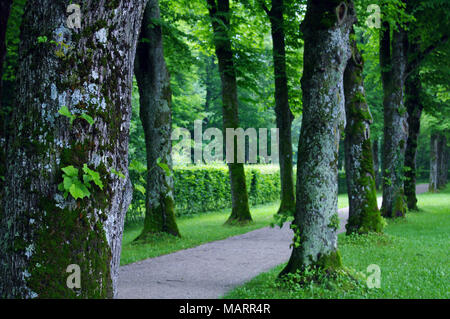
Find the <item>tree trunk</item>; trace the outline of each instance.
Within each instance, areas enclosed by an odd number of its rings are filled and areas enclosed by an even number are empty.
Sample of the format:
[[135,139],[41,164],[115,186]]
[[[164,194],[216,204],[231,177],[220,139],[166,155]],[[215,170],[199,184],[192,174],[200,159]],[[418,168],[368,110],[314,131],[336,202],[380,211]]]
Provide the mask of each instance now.
[[[219,63],[219,70],[222,84],[223,120],[224,133],[228,127],[234,129],[239,128],[238,107],[238,101],[236,75],[231,44],[231,40],[228,32],[230,27],[230,15],[229,0],[211,0],[207,0],[209,11],[214,32],[214,42]],[[233,163],[228,163],[231,183],[232,207],[232,212],[227,222],[229,224],[240,223],[238,224],[246,223],[252,220],[249,208],[244,168],[243,163],[237,163],[237,143],[234,143],[234,159]]]
[[438,189],[438,168],[439,164],[438,153],[439,155],[438,149],[438,145],[439,137],[437,134],[433,133],[431,134],[430,149],[430,175],[429,188],[429,192],[436,192]]
[[263,7],[267,14],[270,20],[273,45],[274,75],[275,79],[275,109],[277,126],[279,130],[279,157],[281,185],[281,203],[277,214],[285,214],[292,215],[295,210],[295,201],[293,175],[293,169],[292,156],[293,158],[291,131],[292,122],[294,118],[289,105],[288,82],[286,67],[286,62],[285,39],[283,10],[284,12],[284,0],[272,0],[272,7],[270,11],[263,3]]
[[405,160],[404,164],[405,168],[405,180],[404,184],[408,210],[417,210],[416,183],[416,156],[418,144],[418,139],[420,131],[420,120],[423,108],[423,106],[420,100],[421,84],[418,71],[414,72],[414,74],[409,76],[406,81],[406,106],[408,113],[408,136],[405,154]]
[[[131,106],[132,72],[137,39],[145,1],[140,0],[107,2],[85,1],[81,6],[81,30],[66,28],[68,0],[64,4],[53,0],[28,0],[23,21],[20,55],[18,104],[14,114],[15,126],[8,151],[4,208],[0,224],[0,279],[0,296],[8,298],[96,298],[113,297],[116,292],[124,216],[131,200],[131,186],[128,175],[128,141]],[[81,288],[69,289],[67,283],[69,274],[66,270],[70,264],[79,265],[81,272]],[[45,36],[49,40],[41,44],[37,40],[37,36]],[[63,106],[67,107],[66,116],[57,113]]]
[[150,234],[154,233],[165,232],[176,236],[180,235],[175,219],[175,211],[172,170],[171,143],[172,120],[170,78],[164,59],[162,31],[161,27],[156,21],[160,20],[159,0],[149,0],[146,7],[136,54],[135,73],[140,95],[140,116],[144,131],[146,144],[147,164],[146,211],[143,231],[137,239],[143,239]]
[[[373,120],[365,96],[363,77],[363,59],[357,47],[356,40],[352,38],[352,56],[347,65],[344,75],[345,109],[347,122],[345,132],[345,159],[346,175],[349,203],[349,218],[346,226],[348,234],[356,233],[381,232],[382,228],[382,221],[380,212],[378,208],[372,152],[372,147],[370,137],[370,125]],[[351,36],[355,36],[354,31]]]
[[441,134],[438,139],[438,146],[437,150],[438,156],[438,161],[437,184],[437,188],[440,189],[446,188],[447,180],[448,169],[447,164],[447,140],[445,136]]
[[[3,67],[4,59],[6,55],[6,38],[7,24],[9,16],[12,0],[5,0],[0,2],[0,96],[1,98],[2,87]],[[1,100],[0,102],[0,111],[1,109]]]
[[383,107],[384,105],[384,134],[383,157],[383,199],[382,212],[383,216],[392,218],[405,216],[407,208],[404,193],[403,172],[404,158],[408,132],[407,113],[404,104],[404,83],[406,62],[405,45],[405,32],[399,27],[400,30],[394,30],[391,44],[389,23],[384,22],[382,30],[380,48],[380,65],[382,69],[382,77],[384,96]]
[[3,189],[4,185],[6,154],[6,150],[7,132],[5,123],[6,119],[6,113],[2,105],[3,72],[3,67],[4,61],[6,54],[6,38],[7,24],[11,8],[12,0],[7,0],[0,2],[0,211],[2,210],[3,202]]
[[337,208],[338,151],[341,132],[345,126],[345,101],[343,83],[344,70],[351,55],[351,49],[349,37],[350,30],[355,20],[353,2],[327,1],[318,1],[308,0],[306,15],[301,27],[304,35],[304,71],[301,83],[303,95],[303,114],[298,155],[297,194],[296,210],[292,227],[295,231],[293,252],[287,266],[280,275],[295,272],[309,266],[332,270],[341,267],[341,259],[337,247],[337,231],[339,227]]

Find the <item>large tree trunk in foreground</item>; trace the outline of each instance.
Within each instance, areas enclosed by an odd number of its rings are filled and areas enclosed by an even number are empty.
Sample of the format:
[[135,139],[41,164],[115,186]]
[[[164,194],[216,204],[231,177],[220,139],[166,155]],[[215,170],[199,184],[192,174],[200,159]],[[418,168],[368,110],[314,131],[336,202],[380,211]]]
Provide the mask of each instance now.
[[144,239],[148,234],[165,232],[176,236],[180,235],[175,219],[175,211],[173,185],[173,178],[170,173],[172,169],[171,142],[172,121],[170,79],[164,58],[162,32],[161,26],[154,23],[160,19],[159,0],[149,0],[145,11],[136,56],[135,72],[140,94],[140,116],[145,135],[147,158],[146,212],[143,232],[137,239]]
[[[347,230],[347,234],[357,233],[380,232],[382,229],[382,221],[380,212],[378,208],[373,160],[372,147],[370,137],[370,125],[373,120],[365,96],[363,77],[363,66],[364,62],[356,44],[356,40],[352,38],[352,56],[347,65],[344,75],[344,83],[346,118],[347,122],[345,132],[345,159],[346,175],[349,203],[349,218],[346,226]],[[351,35],[355,36],[354,31]]]
[[301,28],[305,36],[304,61],[304,71],[302,79],[303,105],[303,115],[299,147],[296,212],[293,224],[295,235],[293,251],[288,264],[281,274],[292,273],[310,266],[331,270],[341,267],[341,259],[337,247],[337,231],[339,227],[339,219],[337,211],[338,150],[341,133],[345,125],[345,107],[343,81],[344,70],[351,55],[351,50],[349,38],[350,31],[355,19],[352,1],[348,7],[338,1],[316,1],[308,0],[306,16]]
[[3,72],[3,67],[4,61],[6,54],[6,38],[7,24],[11,8],[12,0],[6,0],[0,2],[0,213],[3,205],[3,192],[5,172],[6,152],[6,148],[7,132],[5,123],[6,117],[5,111],[2,105]]
[[[5,192],[5,204],[1,220],[0,296],[10,298],[96,298],[113,297],[116,291],[124,216],[131,200],[131,186],[128,176],[128,143],[133,63],[144,3],[140,0],[107,2],[84,1],[81,7],[83,27],[79,30],[66,28],[68,0],[64,4],[53,0],[31,0],[27,3],[22,29],[18,103],[14,116],[15,127],[8,152]],[[78,264],[81,270],[81,288],[69,289],[66,283],[69,275],[66,270],[70,264]],[[63,116],[57,112],[65,105],[73,115]],[[38,43],[37,36],[46,36],[49,42]],[[69,194],[63,189],[72,184]],[[69,116],[76,116],[72,124],[69,120]],[[63,42],[63,47],[50,41]],[[62,168],[72,167],[63,174]]]
[[[230,15],[229,0],[211,0],[207,0],[209,11],[214,32],[214,42],[217,56],[219,63],[219,70],[222,84],[223,122],[224,134],[227,128],[235,129],[239,127],[238,108],[238,101],[236,75],[231,44],[231,40],[228,31],[230,27]],[[228,163],[231,183],[232,207],[232,212],[227,222],[228,224],[239,223],[246,223],[252,220],[249,208],[244,169],[243,163],[238,163],[237,158],[237,143],[234,143],[234,159],[233,163]]]
[[438,156],[438,161],[437,166],[438,164],[437,179],[437,187],[440,189],[446,188],[445,187],[447,183],[448,167],[448,160],[447,141],[446,137],[444,135],[440,135],[438,141],[438,150],[437,148]]
[[273,44],[274,76],[275,80],[275,109],[277,125],[279,132],[279,155],[281,186],[281,203],[277,214],[293,214],[295,207],[295,200],[293,176],[293,165],[292,160],[293,154],[292,147],[291,128],[294,117],[290,109],[289,105],[288,82],[286,68],[286,62],[285,39],[283,10],[284,0],[272,0],[272,7],[270,11],[263,3],[263,7],[270,19]]
[[416,156],[418,144],[418,139],[420,131],[420,120],[423,108],[420,98],[421,85],[418,71],[413,73],[415,74],[409,76],[406,81],[406,106],[408,114],[408,136],[405,154],[405,160],[404,164],[405,168],[405,177],[404,186],[408,209],[413,210],[417,210],[416,183]]
[[383,155],[383,194],[382,215],[386,217],[401,217],[405,216],[407,208],[404,193],[403,172],[404,158],[406,145],[408,134],[407,112],[404,103],[404,83],[406,63],[405,44],[405,32],[399,27],[400,30],[394,30],[391,45],[390,28],[388,23],[383,23],[383,28],[381,32],[380,49],[380,64],[382,71],[382,77],[384,96],[383,107],[384,105],[384,132]]

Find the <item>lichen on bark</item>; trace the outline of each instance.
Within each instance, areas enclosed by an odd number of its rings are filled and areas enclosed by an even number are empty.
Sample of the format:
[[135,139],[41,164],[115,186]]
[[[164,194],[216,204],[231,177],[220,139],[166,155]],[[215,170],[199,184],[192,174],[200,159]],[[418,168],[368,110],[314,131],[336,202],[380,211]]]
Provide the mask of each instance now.
[[365,96],[363,77],[362,78],[364,61],[357,47],[356,40],[352,36],[352,56],[347,65],[344,75],[344,84],[346,115],[347,122],[345,132],[345,160],[347,187],[349,200],[349,218],[346,226],[347,234],[356,233],[380,232],[382,229],[382,218],[378,206],[377,201],[372,149],[370,137],[370,125],[373,120]]
[[406,200],[404,194],[404,161],[405,151],[408,134],[407,112],[404,103],[404,88],[406,61],[405,42],[406,33],[400,25],[392,31],[393,37],[391,42],[391,28],[388,22],[384,22],[381,30],[380,41],[380,61],[384,98],[383,102],[384,112],[384,124],[383,163],[383,194],[382,215],[389,218],[400,217],[404,217],[407,210]]
[[[68,29],[66,9],[71,1],[29,0],[26,5],[21,35],[18,104],[14,112],[15,126],[8,151],[3,215],[0,224],[0,247],[2,259],[0,263],[0,296],[7,298],[112,298],[116,293],[124,216],[131,200],[131,187],[128,177],[128,140],[131,111],[131,95],[132,73],[136,43],[145,1],[139,0],[104,3],[85,1],[81,6],[83,16],[81,29]],[[104,189],[93,186],[90,197],[76,200],[70,196],[65,199],[57,187],[62,181],[62,168],[71,164],[81,170],[84,163],[100,174]],[[81,269],[81,290],[70,290],[66,284],[66,269],[71,264],[78,264]],[[92,125],[80,118],[71,124],[67,118],[59,115],[58,110],[64,105],[74,114],[88,114],[95,120]],[[49,41],[41,43],[37,41],[37,36],[46,36]],[[112,169],[123,173],[124,179],[112,173]],[[64,47],[54,44],[51,40],[64,43]]]
[[140,117],[144,130],[147,156],[146,199],[146,210],[143,230],[137,240],[143,239],[152,234],[163,232],[176,236],[180,235],[175,219],[175,212],[173,182],[173,178],[170,172],[172,168],[171,142],[172,120],[170,78],[164,58],[162,31],[161,25],[156,22],[160,20],[159,0],[149,0],[145,10],[136,57],[135,72],[140,94]]
[[[307,5],[307,12],[301,28],[304,35],[304,71],[302,79],[303,105],[303,115],[298,155],[296,210],[293,222],[298,230],[300,244],[294,247],[288,264],[280,275],[295,272],[309,266],[333,269],[339,268],[341,264],[337,247],[337,231],[332,219],[337,212],[337,193],[338,149],[342,130],[345,126],[345,102],[343,82],[344,70],[351,55],[350,30],[356,18],[352,1],[346,1],[332,6],[329,1],[309,1]],[[333,23],[317,27],[317,22],[323,17],[334,17]],[[346,15],[337,17],[342,11],[343,5]]]

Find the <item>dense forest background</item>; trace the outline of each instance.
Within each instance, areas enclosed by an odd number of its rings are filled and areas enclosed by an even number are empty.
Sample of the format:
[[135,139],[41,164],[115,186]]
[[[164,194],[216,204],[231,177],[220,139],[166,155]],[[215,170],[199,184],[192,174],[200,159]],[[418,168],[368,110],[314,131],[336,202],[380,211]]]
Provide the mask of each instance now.
[[[161,23],[163,31],[166,62],[171,75],[171,87],[173,91],[173,127],[188,128],[193,133],[195,120],[203,120],[203,131],[211,127],[222,128],[221,85],[217,59],[214,52],[213,36],[207,11],[202,1],[191,1],[185,2],[161,1]],[[275,114],[273,61],[269,19],[258,1],[240,1],[232,3],[233,14],[231,26],[233,50],[235,54],[240,108],[239,119],[241,128],[276,128]],[[430,170],[430,138],[433,133],[439,132],[447,136],[450,127],[448,122],[449,110],[448,106],[449,94],[447,77],[449,73],[448,43],[429,54],[421,64],[422,89],[421,94],[425,111],[422,115],[421,128],[417,146],[416,169],[419,181],[428,181]],[[383,110],[383,91],[379,58],[380,29],[367,27],[366,22],[371,12],[366,9],[374,1],[362,1],[355,4],[358,11],[358,24],[356,28],[358,43],[365,61],[364,72],[364,82],[367,100],[373,119],[371,126],[371,141],[379,151],[375,154],[378,172],[377,187],[381,186],[382,148],[384,115]],[[296,165],[302,115],[301,82],[303,61],[303,41],[300,35],[299,27],[306,10],[306,4],[299,1],[285,1],[286,57],[289,88],[289,104],[295,117],[292,126],[293,161]],[[139,117],[139,93],[136,85],[133,92],[133,112],[130,149],[130,160],[145,164],[146,160],[142,126]],[[431,20],[420,14],[418,20],[411,16],[403,16],[405,23],[411,19],[422,25],[414,32],[421,32],[425,41],[441,40],[440,29],[430,21],[446,21],[445,12],[441,11]],[[344,143],[343,138],[339,150],[340,192],[346,192],[344,168]],[[430,1],[419,4],[418,12],[425,12],[444,5],[445,1]],[[401,11],[401,1],[395,1],[391,6]],[[138,174],[131,174],[133,183],[139,185]],[[142,200],[144,196],[137,191],[136,197]],[[186,165],[180,158],[181,166]],[[174,160],[176,166],[176,154]]]
[[[213,36],[206,7],[202,1],[178,1],[160,0],[161,20],[153,22],[161,25],[163,30],[165,59],[171,76],[173,127],[186,128],[193,132],[194,120],[203,120],[204,129],[222,126],[220,75],[213,46]],[[232,3],[233,17],[231,26],[233,50],[236,55],[236,67],[238,75],[240,110],[240,123],[242,128],[276,128],[274,106],[274,80],[270,23],[257,0]],[[422,89],[421,94],[425,107],[417,151],[417,170],[422,180],[427,180],[430,166],[429,155],[430,151],[429,142],[432,132],[448,132],[448,103],[449,97],[448,82],[449,64],[447,44],[427,55],[421,66]],[[371,126],[371,138],[373,143],[381,144],[383,131],[383,93],[379,61],[379,29],[367,27],[365,23],[370,13],[366,9],[374,1],[361,1],[357,5],[359,21],[357,29],[358,41],[365,60],[364,79],[367,100],[374,120]],[[285,0],[287,69],[289,82],[289,103],[294,114],[292,146],[294,151],[294,164],[297,160],[297,150],[301,121],[302,107],[300,79],[302,75],[303,42],[299,33],[299,27],[306,10],[306,2]],[[20,40],[20,25],[26,0],[13,1],[6,36],[7,51],[3,68],[3,103],[6,108],[13,108],[14,88],[18,64],[18,47]],[[406,20],[411,19],[421,26],[415,29],[423,34],[416,35],[427,41],[439,38],[439,29],[434,23],[447,21],[444,9],[430,19],[427,15],[420,14],[446,5],[446,1],[426,1],[418,5],[416,17],[402,17]],[[139,117],[139,95],[136,82],[133,88],[133,111],[129,158],[145,165],[145,139]],[[344,148],[340,147],[340,167],[343,171]],[[394,1],[393,6],[402,6],[401,1]]]

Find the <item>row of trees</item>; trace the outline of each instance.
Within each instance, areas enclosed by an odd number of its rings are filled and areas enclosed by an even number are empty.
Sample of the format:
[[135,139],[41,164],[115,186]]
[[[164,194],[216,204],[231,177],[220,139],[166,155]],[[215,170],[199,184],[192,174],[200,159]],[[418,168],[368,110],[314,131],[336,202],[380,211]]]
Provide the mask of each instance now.
[[[366,94],[367,82],[371,88],[375,81],[367,75],[363,57],[372,45],[363,35],[367,3],[348,1],[294,1],[288,0],[256,1],[202,0],[176,3],[154,0],[115,1],[101,4],[88,2],[81,3],[82,29],[66,27],[68,1],[61,2],[28,0],[15,2],[23,10],[18,62],[16,107],[9,113],[2,105],[2,167],[0,240],[0,296],[9,297],[114,297],[116,289],[124,216],[129,206],[132,190],[128,170],[128,160],[133,70],[139,90],[140,115],[146,147],[146,215],[141,238],[161,231],[180,236],[175,220],[172,173],[171,140],[172,124],[179,121],[173,114],[185,114],[175,107],[177,94],[172,94],[180,91],[181,73],[175,69],[187,61],[176,52],[186,50],[182,40],[190,37],[179,31],[194,20],[202,33],[197,38],[210,38],[209,49],[214,50],[219,70],[207,50],[199,55],[205,63],[206,109],[205,119],[214,123],[217,113],[214,104],[220,105],[223,130],[239,127],[244,97],[239,94],[241,82],[264,83],[248,76],[252,67],[267,69],[262,63],[267,57],[250,45],[240,47],[237,35],[258,35],[255,25],[268,23],[271,29],[275,117],[280,133],[281,204],[279,214],[293,214],[296,245],[283,275],[311,265],[333,270],[341,266],[337,243],[337,178],[340,140],[345,131],[345,162],[350,205],[347,233],[364,233],[382,230],[382,217],[406,216],[406,205],[415,209],[415,159],[422,110],[428,98],[432,100],[428,112],[436,117],[449,109],[440,107],[448,96],[447,82],[436,76],[449,60],[435,62],[430,59],[446,46],[447,11],[433,8],[449,4],[437,1],[382,1],[382,27],[379,33],[379,76],[382,80],[383,108],[372,115],[369,105],[375,94]],[[229,167],[233,210],[227,224],[243,224],[251,221],[244,167],[236,159]],[[377,207],[373,150],[370,129],[371,122],[380,122],[380,114],[383,119],[383,208]],[[292,131],[293,113],[301,116],[297,166],[297,187],[294,195]],[[69,264],[79,264],[84,277],[82,289],[69,290],[65,285],[65,270]],[[446,170],[445,143],[436,138],[437,155],[432,158],[433,172]],[[301,64],[301,58],[303,62],[301,89],[303,99],[299,104],[293,75],[297,69],[291,64]],[[172,11],[180,28],[165,24],[160,15]],[[220,77],[222,103],[215,102],[217,90],[216,75]],[[5,48],[6,20],[2,16],[1,47]],[[242,30],[242,16],[256,23]],[[299,36],[295,18],[304,14]],[[427,95],[420,92],[422,78],[427,82]],[[206,19],[191,13],[197,8]],[[300,46],[304,50],[300,58],[297,54]],[[421,37],[430,27],[433,32]],[[442,187],[445,177],[435,187]],[[172,66],[174,79],[168,73]]]

